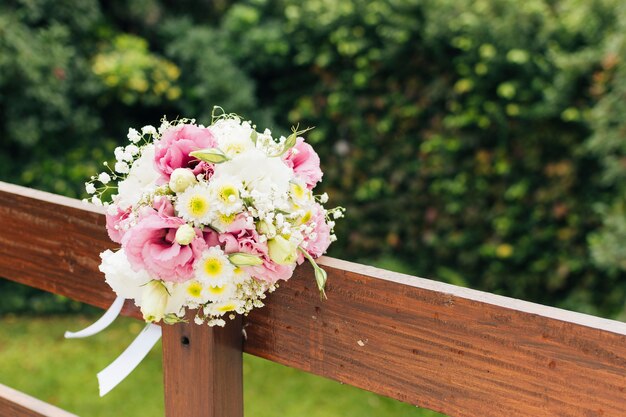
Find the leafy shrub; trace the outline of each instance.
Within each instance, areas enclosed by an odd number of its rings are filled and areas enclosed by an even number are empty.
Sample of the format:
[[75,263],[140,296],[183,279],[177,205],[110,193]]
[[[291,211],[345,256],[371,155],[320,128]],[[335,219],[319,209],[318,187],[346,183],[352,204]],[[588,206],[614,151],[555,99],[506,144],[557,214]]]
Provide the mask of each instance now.
[[[626,292],[624,265],[625,212],[623,99],[626,87],[623,5],[617,0],[426,0],[418,2],[407,0],[260,0],[212,2],[198,6],[187,2],[142,1],[84,2],[74,15],[64,1],[57,12],[51,0],[35,2],[10,1],[0,7],[0,109],[10,109],[0,124],[3,150],[0,178],[78,196],[85,177],[94,173],[106,150],[123,140],[127,127],[141,125],[161,116],[193,115],[205,121],[213,104],[284,129],[294,122],[317,127],[308,136],[322,155],[326,189],[334,200],[350,210],[332,255],[393,265],[416,274],[517,297],[613,317],[623,309]],[[170,83],[163,94],[154,91],[156,73]],[[105,57],[116,64],[100,72],[98,62]],[[132,76],[142,78],[149,94],[144,94]],[[118,74],[115,84],[106,78]]]

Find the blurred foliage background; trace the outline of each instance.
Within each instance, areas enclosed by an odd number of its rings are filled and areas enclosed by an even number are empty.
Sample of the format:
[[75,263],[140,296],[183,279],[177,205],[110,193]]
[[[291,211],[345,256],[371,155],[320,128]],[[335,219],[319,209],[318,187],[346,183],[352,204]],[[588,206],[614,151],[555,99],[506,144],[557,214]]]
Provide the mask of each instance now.
[[[201,1],[145,0],[2,0],[0,10],[0,180],[81,198],[85,181],[125,138],[128,127],[156,123],[163,115],[195,117],[206,124],[214,104],[282,132],[293,124],[317,127],[307,136],[321,155],[325,174],[321,189],[331,194],[331,202],[348,207],[348,218],[339,223],[339,241],[332,247],[331,255],[510,296],[609,317],[626,318],[626,7],[622,0],[292,0]],[[0,311],[64,311],[80,309],[80,305],[0,281]]]

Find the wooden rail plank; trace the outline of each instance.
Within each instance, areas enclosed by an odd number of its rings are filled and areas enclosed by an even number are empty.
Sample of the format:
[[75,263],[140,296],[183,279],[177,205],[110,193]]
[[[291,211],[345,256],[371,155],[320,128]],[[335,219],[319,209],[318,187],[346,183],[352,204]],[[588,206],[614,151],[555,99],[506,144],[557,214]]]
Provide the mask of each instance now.
[[[324,257],[320,262],[329,273],[328,300],[320,302],[309,266],[298,267],[295,277],[269,297],[266,307],[256,311],[243,321],[248,337],[243,347],[246,352],[414,404],[456,416],[626,416],[626,324],[471,290]],[[114,299],[98,270],[98,252],[109,246],[101,212],[73,200],[0,183],[0,276],[77,299],[101,307],[105,307]],[[128,309],[125,313],[137,316],[136,310]]]
[[224,328],[209,328],[205,326],[199,326],[193,323],[193,315],[188,314],[189,323],[181,323],[171,326],[163,325],[163,356],[166,417],[243,417],[243,378],[241,317],[229,322]]
[[[0,182],[0,276],[23,284],[67,297],[102,308],[108,308],[115,298],[115,294],[110,290],[98,268],[100,261],[99,252],[116,247],[106,234],[105,227],[104,209],[72,199],[15,185]],[[139,318],[143,317],[131,301],[126,301],[122,314]]]
[[248,338],[244,348],[246,352],[417,405],[456,416],[626,416],[626,324],[403,275],[325,257],[320,262],[328,272],[327,300],[320,302],[309,267],[299,267],[296,276],[272,295],[265,308],[254,312],[247,318],[245,325]]
[[4,385],[0,384],[0,417],[77,417],[76,415],[68,412],[39,400],[19,391],[13,389]]

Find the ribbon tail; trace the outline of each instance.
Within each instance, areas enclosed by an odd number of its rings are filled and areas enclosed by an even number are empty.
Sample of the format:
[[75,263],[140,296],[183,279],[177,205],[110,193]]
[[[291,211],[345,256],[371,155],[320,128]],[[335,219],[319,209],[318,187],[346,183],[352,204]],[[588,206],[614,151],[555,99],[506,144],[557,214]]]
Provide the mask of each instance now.
[[99,385],[100,397],[104,396],[114,388],[128,376],[144,358],[161,337],[161,327],[153,324],[148,324],[123,353],[97,375]]
[[102,317],[85,329],[75,332],[66,331],[64,335],[65,338],[85,338],[96,334],[107,328],[119,315],[124,304],[125,299],[118,296],[109,308],[103,315]]

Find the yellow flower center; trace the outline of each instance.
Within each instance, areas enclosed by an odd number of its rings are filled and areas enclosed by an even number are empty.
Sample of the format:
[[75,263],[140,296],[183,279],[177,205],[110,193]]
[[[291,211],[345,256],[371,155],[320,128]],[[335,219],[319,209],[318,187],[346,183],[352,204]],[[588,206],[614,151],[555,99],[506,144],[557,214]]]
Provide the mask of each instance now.
[[230,197],[234,195],[235,199],[238,197],[238,192],[236,188],[234,186],[230,185],[225,185],[220,189],[218,194],[220,199],[221,200],[225,203],[230,203]]
[[306,193],[305,188],[298,184],[292,184],[291,187],[291,191],[293,195],[296,199],[301,200],[306,196]]
[[194,195],[196,196],[191,197],[188,203],[188,209],[191,215],[195,217],[200,217],[204,215],[207,211],[209,206],[208,201],[204,197],[199,195]]
[[211,276],[216,277],[220,275],[222,271],[222,264],[220,260],[216,258],[207,258],[204,264],[204,269],[207,275]]
[[216,308],[218,311],[222,312],[226,312],[231,311],[236,309],[236,305],[233,303],[225,303]]
[[211,285],[208,289],[209,292],[214,295],[221,295],[225,290],[226,289],[225,286],[220,286],[212,287]]
[[202,286],[199,282],[194,282],[187,286],[187,293],[193,297],[200,297],[202,290]]
[[230,215],[219,214],[219,216],[218,217],[220,222],[226,225],[230,225],[235,219],[236,215],[236,213],[234,213]]
[[301,224],[305,224],[310,220],[312,216],[312,212],[310,211],[311,210],[307,211],[301,219]]

